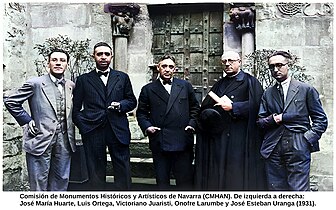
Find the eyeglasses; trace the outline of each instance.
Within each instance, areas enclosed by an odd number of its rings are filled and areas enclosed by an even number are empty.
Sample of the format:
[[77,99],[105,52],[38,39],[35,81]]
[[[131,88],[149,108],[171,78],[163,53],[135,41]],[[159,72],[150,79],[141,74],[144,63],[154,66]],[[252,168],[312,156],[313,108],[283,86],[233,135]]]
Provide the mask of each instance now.
[[100,56],[102,56],[104,53],[105,56],[109,56],[112,54],[109,52],[99,52],[95,55]]
[[164,64],[160,66],[164,69],[168,67],[170,68],[168,69],[173,69],[176,67],[174,65],[170,65]]
[[274,70],[276,66],[278,69],[280,68],[286,65],[287,65],[287,63],[283,64],[285,63],[277,63],[273,64],[269,64],[269,68],[270,70]]
[[230,59],[226,60],[222,60],[222,63],[225,64],[228,62],[230,65],[237,61],[239,61],[239,59],[234,60]]

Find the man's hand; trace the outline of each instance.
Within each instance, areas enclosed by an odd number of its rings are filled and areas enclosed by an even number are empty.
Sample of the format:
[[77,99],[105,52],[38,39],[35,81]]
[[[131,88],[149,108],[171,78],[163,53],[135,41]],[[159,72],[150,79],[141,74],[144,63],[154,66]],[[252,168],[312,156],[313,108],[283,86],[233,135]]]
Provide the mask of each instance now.
[[195,129],[191,126],[190,127],[189,125],[185,127],[185,131],[189,133],[195,133]]
[[120,102],[111,102],[111,104],[112,105],[108,106],[108,109],[116,110],[120,110]]
[[215,106],[220,106],[226,111],[228,111],[232,110],[232,102],[227,100],[221,100],[221,101],[215,104]]
[[274,114],[273,117],[274,121],[278,124],[280,124],[282,121],[282,115],[284,114],[280,113],[282,114]]
[[153,134],[157,131],[162,129],[161,128],[153,126],[151,126],[147,128],[146,131],[147,134]]
[[34,120],[31,120],[28,124],[29,132],[31,135],[36,136],[39,131],[39,130],[35,125],[35,124]]

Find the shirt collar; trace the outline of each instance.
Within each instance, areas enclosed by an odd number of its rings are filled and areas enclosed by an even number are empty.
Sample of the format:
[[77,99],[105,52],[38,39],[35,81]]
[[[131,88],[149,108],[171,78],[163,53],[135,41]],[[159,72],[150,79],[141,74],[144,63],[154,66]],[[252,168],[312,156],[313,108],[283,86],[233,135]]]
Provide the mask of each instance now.
[[53,75],[49,73],[50,79],[53,80],[51,81],[55,83],[57,80],[62,80],[63,78],[63,77],[59,79],[54,76]]
[[279,83],[283,86],[286,85],[288,85],[290,83],[291,79],[290,75],[287,79]]
[[[159,79],[162,85],[164,85],[163,82],[162,78],[159,76]],[[172,81],[170,82],[173,82],[173,78],[169,79]],[[167,85],[167,84],[166,83],[166,85]]]
[[104,71],[100,70],[96,68],[96,72],[98,73],[99,71],[104,72],[110,72],[110,69],[109,68]]

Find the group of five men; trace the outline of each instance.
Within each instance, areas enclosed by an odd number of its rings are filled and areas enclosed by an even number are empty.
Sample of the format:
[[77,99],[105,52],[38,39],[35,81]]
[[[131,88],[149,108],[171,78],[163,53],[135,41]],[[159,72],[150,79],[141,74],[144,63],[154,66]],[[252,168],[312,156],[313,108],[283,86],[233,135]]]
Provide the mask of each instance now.
[[[107,43],[99,42],[94,46],[93,55],[96,65],[95,69],[77,77],[76,84],[63,77],[69,61],[68,53],[59,49],[52,50],[48,57],[49,74],[29,80],[14,93],[4,97],[5,106],[21,126],[24,126],[23,148],[25,152],[30,186],[30,191],[64,191],[68,189],[71,155],[76,149],[74,133],[74,124],[79,129],[85,150],[89,179],[85,184],[87,190],[104,190],[106,179],[106,146],[113,164],[115,190],[131,190],[130,152],[129,147],[131,137],[127,113],[135,109],[138,123],[142,131],[149,139],[149,145],[152,153],[158,189],[163,190],[173,189],[184,190],[291,190],[308,191],[311,153],[319,150],[318,141],[327,127],[327,118],[320,101],[318,92],[310,85],[297,81],[289,76],[290,54],[279,50],[269,57],[269,68],[277,83],[264,91],[258,80],[240,69],[241,61],[239,54],[231,51],[225,52],[221,58],[225,75],[211,89],[200,105],[197,100],[192,86],[189,82],[174,77],[176,62],[173,56],[165,55],[160,59],[157,68],[160,77],[142,88],[137,102],[133,92],[131,82],[127,74],[109,67],[113,56],[112,49]],[[170,181],[172,172],[176,182],[176,188],[171,188]],[[23,103],[28,99],[30,114],[23,107]],[[194,159],[194,134],[196,134],[196,146]]]

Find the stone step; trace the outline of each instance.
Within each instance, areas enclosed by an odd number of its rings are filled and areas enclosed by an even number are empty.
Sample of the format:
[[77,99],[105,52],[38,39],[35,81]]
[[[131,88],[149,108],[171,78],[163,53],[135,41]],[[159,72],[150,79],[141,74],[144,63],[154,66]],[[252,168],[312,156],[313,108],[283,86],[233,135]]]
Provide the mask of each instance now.
[[[131,169],[132,177],[139,178],[153,178],[155,177],[153,161],[151,152],[148,145],[149,141],[147,137],[142,139],[132,139],[130,145],[130,155]],[[108,163],[107,166],[107,175],[113,175],[113,169],[110,156],[108,154],[107,156]]]
[[[132,177],[137,178],[154,178],[155,176],[153,161],[153,159],[151,158],[145,158],[131,157],[130,161],[131,165],[131,169]],[[107,161],[108,159],[107,168],[107,176],[112,176],[113,174],[113,168],[110,156],[108,154],[107,156]]]
[[131,157],[149,158],[153,156],[152,155],[150,148],[149,150],[149,142],[148,138],[143,138],[145,139],[136,140],[132,139],[130,145],[130,153]]
[[[147,189],[151,189],[151,190],[155,189],[156,182],[155,178],[142,178],[132,177],[132,187],[136,189],[142,189],[140,188]],[[114,176],[107,176],[106,179],[107,184],[111,184],[114,183]],[[175,179],[170,179],[170,184],[172,187],[177,185],[176,184]]]

